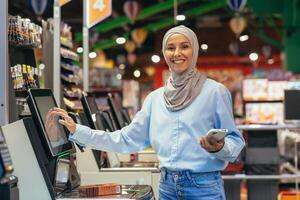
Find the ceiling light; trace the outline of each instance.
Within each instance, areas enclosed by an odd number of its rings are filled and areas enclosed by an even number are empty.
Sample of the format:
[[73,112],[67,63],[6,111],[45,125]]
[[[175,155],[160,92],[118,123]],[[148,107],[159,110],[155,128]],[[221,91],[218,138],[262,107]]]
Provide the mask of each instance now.
[[242,42],[246,41],[250,38],[249,37],[248,35],[243,35],[239,37],[239,40]]
[[125,65],[124,64],[120,64],[119,67],[120,70],[124,70],[125,69]]
[[45,69],[45,64],[41,63],[40,65],[39,63],[39,69],[41,70]]
[[206,51],[208,49],[208,45],[204,43],[202,44],[200,45],[202,46],[200,46],[202,50]]
[[77,53],[83,53],[83,48],[82,47],[78,47],[77,49]]
[[256,61],[258,58],[258,54],[256,53],[250,53],[249,55],[249,59],[252,61]]
[[126,39],[123,37],[120,37],[116,38],[116,43],[119,44],[125,44],[126,43]]
[[140,70],[135,70],[133,74],[136,78],[139,78],[141,74]]
[[160,57],[157,55],[153,55],[151,58],[152,62],[157,63],[160,61]]
[[89,54],[89,58],[94,59],[92,58],[96,58],[97,55],[96,52],[90,52]]
[[177,15],[176,18],[177,21],[184,21],[186,19],[185,15]]
[[122,79],[122,75],[121,74],[117,74],[116,77],[119,81],[120,80]]
[[271,65],[272,64],[274,64],[274,59],[268,59],[267,63]]

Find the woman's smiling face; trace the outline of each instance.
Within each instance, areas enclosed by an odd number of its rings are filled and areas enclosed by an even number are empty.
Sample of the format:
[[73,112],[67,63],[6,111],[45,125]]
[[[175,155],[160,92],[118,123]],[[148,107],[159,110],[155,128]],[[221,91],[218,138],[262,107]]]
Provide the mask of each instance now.
[[175,33],[168,38],[165,49],[165,57],[166,61],[171,69],[171,71],[175,72],[177,74],[181,74],[185,71],[190,67],[192,62],[193,52],[192,46],[190,42],[187,37],[181,34],[177,33]]

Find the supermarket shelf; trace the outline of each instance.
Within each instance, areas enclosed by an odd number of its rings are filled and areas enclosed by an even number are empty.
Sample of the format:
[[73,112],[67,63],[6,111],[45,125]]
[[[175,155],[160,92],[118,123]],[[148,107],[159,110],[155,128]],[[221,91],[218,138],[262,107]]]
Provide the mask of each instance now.
[[284,101],[282,100],[243,100],[244,103],[281,103]]
[[236,127],[240,130],[270,130],[287,129],[300,129],[300,124],[283,124],[269,125],[253,124],[249,125],[239,125]]
[[265,180],[288,179],[298,179],[300,178],[300,174],[290,174],[272,175],[252,175],[240,174],[237,174],[233,175],[222,175],[222,178],[225,179],[229,180],[229,179],[246,180],[260,180],[258,179]]

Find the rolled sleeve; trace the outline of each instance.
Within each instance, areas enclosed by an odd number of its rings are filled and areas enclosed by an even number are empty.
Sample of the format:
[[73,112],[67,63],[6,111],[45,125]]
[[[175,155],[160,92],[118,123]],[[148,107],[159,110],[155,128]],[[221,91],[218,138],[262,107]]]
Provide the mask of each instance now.
[[221,84],[220,85],[217,91],[217,101],[215,119],[215,124],[216,128],[225,128],[229,130],[229,134],[226,135],[225,139],[225,143],[223,147],[220,151],[213,153],[217,158],[226,161],[233,162],[238,156],[245,145],[245,143],[244,139],[241,134],[237,129],[234,121],[232,109],[232,102],[230,93],[226,87]]
[[89,127],[78,124],[76,124],[76,129],[74,133],[69,135],[69,139],[70,141],[78,143],[80,145],[85,147],[86,146],[85,144],[87,143],[91,136],[91,129]]

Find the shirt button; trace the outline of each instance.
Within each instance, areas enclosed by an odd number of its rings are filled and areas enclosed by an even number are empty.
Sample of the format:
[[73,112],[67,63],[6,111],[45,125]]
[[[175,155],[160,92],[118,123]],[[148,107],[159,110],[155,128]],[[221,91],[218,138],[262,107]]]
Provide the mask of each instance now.
[[174,175],[174,179],[177,180],[178,180],[178,175]]
[[182,194],[182,192],[179,191],[178,194],[180,197]]
[[181,186],[180,185],[176,185],[176,187],[178,190]]

